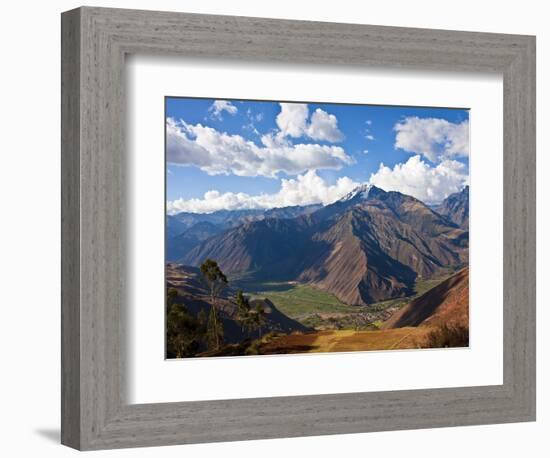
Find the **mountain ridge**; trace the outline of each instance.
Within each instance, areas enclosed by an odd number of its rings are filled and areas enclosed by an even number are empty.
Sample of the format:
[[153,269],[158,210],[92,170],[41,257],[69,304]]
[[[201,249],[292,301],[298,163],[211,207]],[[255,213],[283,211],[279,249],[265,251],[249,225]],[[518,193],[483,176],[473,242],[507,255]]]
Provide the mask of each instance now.
[[468,230],[469,226],[469,186],[467,185],[460,191],[449,195],[440,205],[436,207],[436,211],[463,229]]
[[198,245],[182,258],[182,262],[196,266],[208,257],[216,260],[225,272],[231,274],[249,274],[259,280],[297,280],[311,284],[333,294],[344,302],[353,305],[365,305],[382,300],[406,296],[411,290],[417,277],[430,277],[441,273],[450,267],[467,264],[467,233],[417,199],[394,191],[387,192],[374,186],[357,188],[342,199],[308,214],[302,214],[295,218],[283,219],[266,218],[260,221],[251,221],[213,237]]
[[189,228],[200,222],[207,222],[227,228],[235,227],[246,222],[268,218],[274,218],[289,219],[294,218],[302,214],[308,214],[322,207],[320,204],[312,204],[308,205],[297,205],[293,206],[277,207],[266,209],[247,209],[225,210],[219,210],[207,213],[199,213],[183,211],[172,215],[168,215],[169,219]]
[[415,299],[397,312],[384,323],[382,328],[386,329],[411,326],[436,326],[444,324],[449,325],[469,326],[469,268],[466,267]]

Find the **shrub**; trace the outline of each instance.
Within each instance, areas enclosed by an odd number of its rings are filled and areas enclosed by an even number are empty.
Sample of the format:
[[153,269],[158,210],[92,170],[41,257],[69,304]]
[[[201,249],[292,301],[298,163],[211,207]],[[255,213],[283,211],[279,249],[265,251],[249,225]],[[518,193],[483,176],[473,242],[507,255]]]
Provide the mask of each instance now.
[[253,341],[250,345],[245,351],[245,355],[256,355],[260,354],[261,343],[262,344],[261,340],[258,339]]
[[469,328],[461,325],[449,325],[445,324],[430,332],[427,337],[427,341],[426,346],[429,348],[439,348],[462,347],[467,347],[469,344]]
[[264,342],[268,342],[274,339],[279,337],[284,334],[274,331],[271,331],[266,334],[265,334],[261,340]]
[[195,316],[189,312],[185,305],[177,302],[170,303],[169,313],[166,318],[166,332],[167,358],[181,358],[194,356],[200,349],[201,329],[200,324]]

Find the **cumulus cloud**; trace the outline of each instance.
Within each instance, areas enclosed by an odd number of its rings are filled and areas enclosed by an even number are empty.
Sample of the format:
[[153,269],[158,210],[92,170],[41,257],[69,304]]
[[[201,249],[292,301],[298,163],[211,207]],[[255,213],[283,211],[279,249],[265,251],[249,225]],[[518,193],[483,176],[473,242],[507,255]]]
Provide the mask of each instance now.
[[408,117],[393,126],[396,132],[395,143],[394,147],[416,154],[421,154],[433,162],[458,156],[468,156],[469,152],[469,122],[466,120],[460,123],[452,123],[444,119],[411,117]]
[[293,145],[276,135],[263,135],[262,140],[263,146],[259,146],[239,135],[230,135],[200,124],[194,125],[168,118],[166,126],[167,159],[169,163],[188,166],[193,165],[212,175],[232,173],[239,176],[259,176],[276,177],[280,171],[294,176],[308,170],[323,169],[340,169],[345,165],[353,164],[354,160],[341,147],[315,144],[297,144]]
[[423,161],[420,155],[415,155],[406,162],[394,165],[393,169],[381,163],[377,172],[371,175],[369,183],[388,191],[398,191],[412,196],[428,204],[439,203],[452,193],[460,191],[468,182],[468,171],[465,165],[455,160],[445,160],[434,167]]
[[307,129],[307,119],[309,115],[309,110],[307,104],[291,103],[280,103],[281,110],[276,119],[276,123],[280,131],[283,136],[290,136],[296,138],[302,136]]
[[210,213],[217,210],[262,209],[277,208],[298,205],[305,205],[321,203],[326,205],[339,199],[351,191],[360,184],[347,177],[340,177],[334,185],[328,185],[315,171],[311,170],[293,179],[282,179],[280,190],[272,194],[250,195],[246,193],[235,193],[231,192],[221,193],[216,190],[211,190],[205,193],[202,199],[196,198],[187,200],[181,199],[174,200],[167,203],[168,214],[175,214],[182,211],[198,213]]
[[332,114],[329,114],[321,109],[317,108],[311,116],[311,121],[306,132],[307,136],[315,140],[320,140],[332,142],[338,142],[343,140],[344,136],[338,128],[338,124],[336,116]]
[[372,141],[375,140],[374,136],[370,134],[367,134],[365,138],[368,140]]
[[217,100],[209,107],[209,111],[213,115],[211,116],[217,119],[222,119],[222,113],[225,111],[231,115],[235,115],[238,111],[237,107],[230,102],[225,100]]
[[276,123],[280,131],[280,136],[284,137],[289,136],[295,138],[306,136],[312,139],[320,141],[337,142],[344,140],[344,136],[338,127],[338,122],[336,116],[318,108],[313,112],[309,120],[309,109],[307,104],[291,103],[280,103],[281,111],[276,118]]

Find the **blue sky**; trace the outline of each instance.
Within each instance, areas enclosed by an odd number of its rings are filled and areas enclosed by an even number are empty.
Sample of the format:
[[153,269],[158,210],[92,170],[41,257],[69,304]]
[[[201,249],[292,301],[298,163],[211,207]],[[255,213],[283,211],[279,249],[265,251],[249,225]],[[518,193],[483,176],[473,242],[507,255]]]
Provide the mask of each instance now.
[[167,146],[167,199],[169,212],[186,211],[207,212],[223,208],[258,208],[291,204],[330,203],[358,184],[371,183],[388,190],[396,190],[410,194],[429,203],[440,201],[450,193],[458,191],[469,181],[469,111],[464,109],[430,108],[316,103],[291,103],[183,98],[166,98]]

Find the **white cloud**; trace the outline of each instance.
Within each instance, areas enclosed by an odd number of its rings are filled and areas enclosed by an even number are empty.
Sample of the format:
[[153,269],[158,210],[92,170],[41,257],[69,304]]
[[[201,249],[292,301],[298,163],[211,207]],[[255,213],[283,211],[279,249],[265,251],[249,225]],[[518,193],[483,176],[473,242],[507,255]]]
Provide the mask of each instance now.
[[307,129],[307,119],[309,115],[309,112],[307,104],[292,103],[280,103],[281,111],[276,118],[276,123],[279,128],[282,135],[296,138],[302,136]]
[[208,151],[193,140],[189,138],[187,134],[182,130],[181,125],[177,123],[174,119],[168,117],[166,124],[166,146],[167,162],[173,164],[193,164],[200,168],[208,166],[210,161]]
[[421,159],[420,154],[410,158],[404,163],[396,164],[392,169],[381,163],[378,171],[370,176],[369,183],[388,191],[397,191],[414,197],[428,204],[439,203],[450,194],[461,190],[468,182],[468,171],[465,165],[455,160],[445,160],[433,168]]
[[345,165],[354,164],[354,159],[346,154],[343,147],[313,144],[299,144],[293,145],[276,135],[263,135],[262,140],[263,146],[259,146],[239,135],[231,135],[200,124],[192,125],[169,118],[166,125],[167,159],[169,163],[181,165],[193,165],[212,175],[232,173],[239,176],[260,176],[275,177],[280,172],[295,175],[309,170],[322,169],[339,169]]
[[332,142],[338,142],[343,140],[344,136],[338,128],[338,124],[336,116],[328,113],[318,108],[313,113],[311,116],[311,121],[306,132],[307,136],[315,140],[320,140]]
[[372,141],[376,139],[375,138],[373,135],[369,134],[367,134],[365,138],[368,140]]
[[368,149],[364,149],[363,152],[364,154],[368,154],[369,152],[369,150]]
[[372,120],[366,120],[365,123],[370,126],[371,124],[372,126]]
[[467,119],[461,123],[452,123],[444,119],[411,117],[407,117],[402,121],[398,123],[393,127],[396,132],[395,147],[417,154],[422,154],[431,161],[435,162],[455,156],[468,156],[469,152],[469,123]]
[[[167,203],[167,210],[170,215],[183,211],[199,213],[210,213],[217,210],[264,209],[321,203],[325,205],[335,202],[362,184],[354,181],[346,176],[339,178],[334,185],[330,185],[312,169],[292,179],[281,179],[281,185],[278,193],[253,195],[240,192],[230,192],[222,193],[216,190],[207,191],[203,197],[185,200],[180,198]],[[468,182],[467,168],[456,160],[446,160],[435,167],[431,167],[418,155],[411,158],[405,163],[395,165],[393,169],[380,164],[379,170],[370,177],[369,183],[388,191],[398,191],[415,197],[428,204],[439,203],[450,194],[461,190]]]
[[249,123],[243,125],[242,128],[243,130],[248,131],[256,135],[257,136],[261,137],[261,133],[258,131],[253,122],[249,122]]
[[249,107],[246,112],[246,116],[249,120],[251,122],[259,122],[263,120],[264,116],[262,112],[259,112],[255,114],[253,112]]
[[272,194],[251,195],[244,193],[235,193],[231,192],[221,193],[215,189],[205,193],[202,199],[191,199],[187,200],[179,199],[167,203],[168,214],[175,214],[182,211],[201,213],[210,213],[217,210],[225,209],[229,210],[246,209],[261,209],[276,208],[297,205],[306,205],[319,203],[328,204],[339,199],[351,191],[360,184],[347,177],[340,177],[334,185],[327,184],[313,169],[293,179],[281,179],[281,189],[276,193]]
[[308,104],[288,103],[280,103],[281,111],[276,118],[276,123],[280,131],[280,136],[284,137],[289,136],[295,138],[306,136],[312,139],[320,141],[337,142],[344,140],[344,136],[338,127],[338,122],[336,116],[328,113],[321,109],[316,109],[311,116],[308,123],[309,111]]
[[237,107],[230,102],[225,100],[217,100],[210,106],[209,110],[214,118],[222,120],[222,113],[225,111],[231,115],[235,115],[238,111]]
[[261,122],[263,119],[263,113],[258,113],[254,115],[251,109],[249,107],[246,112],[246,118],[248,119],[248,123],[244,124],[242,127],[243,130],[245,130],[249,131],[253,133],[259,137],[261,137],[261,134],[256,127],[256,122]]

